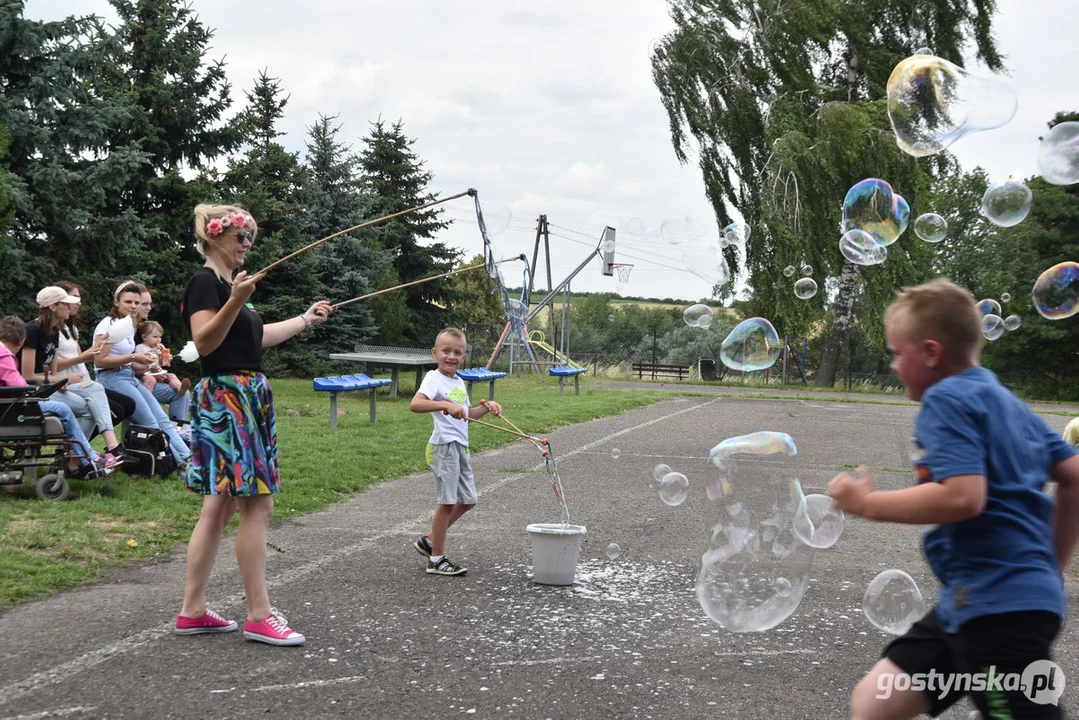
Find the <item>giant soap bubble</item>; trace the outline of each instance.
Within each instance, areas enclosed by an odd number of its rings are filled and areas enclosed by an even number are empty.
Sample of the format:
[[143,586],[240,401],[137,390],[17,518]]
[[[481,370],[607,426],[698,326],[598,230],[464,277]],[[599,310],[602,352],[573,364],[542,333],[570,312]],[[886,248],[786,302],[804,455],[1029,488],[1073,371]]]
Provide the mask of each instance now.
[[700,247],[686,250],[683,254],[683,264],[688,270],[712,285],[720,285],[726,283],[730,277],[729,266],[719,247]]
[[[761,632],[774,627],[789,617],[799,605],[807,587],[815,551],[797,539],[791,527],[800,497],[792,484],[787,493],[779,493],[770,518],[759,521],[741,501],[722,506],[722,514],[713,528],[708,549],[702,556],[702,562],[696,583],[698,601],[708,617],[731,632]],[[763,432],[725,440],[712,450],[712,460],[729,474],[734,469],[729,457],[744,452],[759,456],[796,454],[797,450],[791,437],[783,433]],[[757,467],[770,475],[773,471],[769,464]]]
[[902,60],[893,70],[887,84],[888,113],[899,147],[911,156],[920,157],[939,153],[966,134],[1003,126],[1013,118],[1018,106],[1017,96],[1010,86],[997,80],[976,78],[947,60],[929,54],[918,54]]
[[1010,227],[1016,225],[1025,219],[1030,210],[1033,199],[1032,191],[1023,183],[1012,179],[989,186],[983,195],[980,213],[994,224],[1003,227]]
[[763,370],[772,366],[777,360],[781,347],[779,336],[772,324],[764,318],[749,318],[738,324],[723,341],[720,350],[721,361],[731,369],[746,372]]
[[666,219],[662,222],[659,233],[662,238],[670,244],[680,244],[694,240],[698,237],[699,233],[698,229],[691,218],[687,216],[675,216]]
[[1079,121],[1070,121],[1057,124],[1045,135],[1040,143],[1038,161],[1042,177],[1046,182],[1057,185],[1067,185],[1079,182]]
[[898,569],[890,569],[879,574],[870,582],[863,599],[863,611],[872,624],[887,633],[895,635],[901,635],[907,632],[913,624],[926,614],[927,608],[925,600],[916,583],[910,575]]
[[1079,263],[1069,261],[1060,263],[1044,271],[1037,280],[1032,291],[1032,301],[1037,312],[1049,320],[1058,320],[1070,317],[1079,311]]
[[842,211],[842,228],[844,232],[854,229],[858,229],[870,234],[882,245],[887,246],[895,242],[906,228],[909,221],[909,206],[903,198],[895,192],[887,181],[875,178],[868,178],[857,183],[849,189],[844,199]]

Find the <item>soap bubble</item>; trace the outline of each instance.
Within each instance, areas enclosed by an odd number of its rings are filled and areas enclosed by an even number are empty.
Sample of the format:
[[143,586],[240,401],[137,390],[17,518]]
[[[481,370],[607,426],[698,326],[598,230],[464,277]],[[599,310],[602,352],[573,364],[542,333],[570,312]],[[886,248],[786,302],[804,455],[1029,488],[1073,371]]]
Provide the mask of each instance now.
[[712,247],[708,248],[698,248],[685,251],[682,258],[683,263],[687,270],[713,285],[719,285],[727,282],[730,277],[729,266],[720,249]]
[[793,266],[788,266],[783,270],[783,274],[787,277],[791,277],[795,274],[796,270]]
[[722,235],[724,242],[729,246],[731,245],[740,246],[744,245],[750,236],[750,228],[746,225],[740,222],[734,222],[723,228]]
[[1079,121],[1060,122],[1048,131],[1040,142],[1038,161],[1042,177],[1046,182],[1056,185],[1067,185],[1079,182]]
[[1079,263],[1069,261],[1057,264],[1043,272],[1037,280],[1032,291],[1032,298],[1035,309],[1044,317],[1050,320],[1060,320],[1071,316],[1079,312]]
[[702,563],[696,582],[697,600],[709,618],[731,632],[761,632],[774,627],[789,617],[799,605],[807,587],[815,551],[797,540],[791,529],[791,520],[798,499],[793,494],[772,519],[757,523],[749,511],[739,502],[726,507],[728,516],[714,526],[708,551],[702,555]]
[[616,244],[614,240],[608,240],[602,244],[601,248],[602,252],[607,254],[615,252]]
[[495,201],[484,201],[481,205],[480,211],[483,221],[484,228],[488,237],[497,236],[504,232],[509,226],[512,219],[512,212],[507,204]]
[[698,235],[696,226],[691,218],[687,216],[677,216],[666,219],[662,222],[659,233],[662,238],[670,244],[681,244],[688,241],[694,240]]
[[1005,292],[1001,296],[1001,302],[1004,303],[1010,302],[1012,298],[1011,297],[1010,293]]
[[670,473],[672,469],[668,465],[664,464],[657,464],[653,471],[653,475],[654,479],[658,482],[662,481],[663,477]]
[[706,327],[711,323],[713,314],[711,308],[703,304],[695,304],[686,308],[683,313],[683,319],[686,325],[693,327]]
[[1006,125],[1014,116],[1018,106],[1018,99],[1013,89],[1003,82],[974,77],[958,66],[933,55],[916,54],[899,62],[892,71],[887,84],[888,112],[898,146],[907,153],[917,158],[938,153],[965,135]]
[[927,608],[925,600],[919,588],[911,576],[899,569],[890,569],[879,574],[870,582],[863,599],[863,611],[872,624],[887,633],[894,635],[902,635],[908,631],[912,625],[926,614]]
[[832,499],[826,495],[812,494],[801,499],[793,521],[793,530],[796,536],[806,544],[815,548],[828,548],[836,543],[843,531],[845,519],[844,513],[836,508]]
[[777,360],[781,347],[779,336],[772,324],[764,318],[749,318],[738,324],[722,342],[720,352],[721,360],[728,368],[745,372],[763,370],[772,366]]
[[860,229],[872,235],[880,244],[887,246],[895,242],[905,229],[909,220],[909,206],[892,188],[888,182],[875,178],[868,178],[857,183],[849,189],[844,199],[841,226],[844,232],[853,229]]
[[614,314],[610,314],[608,317],[609,322],[610,321],[614,321],[615,320],[615,316]]
[[1005,329],[1002,318],[998,315],[994,314],[988,314],[983,316],[983,334],[988,340],[993,341],[1004,335]]
[[983,316],[994,315],[998,316],[1002,314],[1002,309],[1000,304],[994,299],[989,298],[979,301],[977,305],[978,309]]
[[816,281],[808,277],[804,277],[795,282],[794,289],[795,295],[800,299],[806,300],[811,298],[816,295],[818,287]]
[[858,265],[869,266],[883,263],[887,256],[887,247],[881,244],[870,234],[862,230],[855,228],[844,233],[839,242],[839,247],[842,255],[851,262]]
[[781,454],[791,456],[797,455],[797,448],[792,436],[786,433],[770,431],[761,431],[750,434],[728,438],[711,449],[710,454],[710,460],[716,467],[728,467],[727,458],[736,454],[766,455]]
[[940,215],[933,213],[927,213],[917,217],[914,223],[914,231],[917,236],[924,241],[932,243],[940,242],[946,238],[948,227],[947,221]]
[[994,224],[1003,227],[1012,227],[1025,219],[1031,207],[1033,199],[1032,192],[1022,181],[1009,180],[989,186],[983,195],[980,213]]
[[1013,331],[1019,328],[1021,324],[1021,317],[1017,315],[1010,315],[1004,319],[1004,327],[1006,331]]
[[682,504],[686,500],[688,493],[689,482],[687,477],[683,474],[678,472],[669,472],[661,479],[659,492],[661,500],[666,504],[670,506],[677,506]]
[[706,486],[706,495],[710,501],[716,501],[730,495],[732,491],[732,485],[730,481],[727,477],[719,477],[721,478],[710,480]]
[[928,47],[921,47],[914,51],[913,55],[933,55],[933,51]]
[[801,268],[801,272],[803,276],[808,276],[812,275],[813,271],[813,267],[808,264],[803,264]]
[[606,549],[606,554],[609,559],[614,560],[620,556],[622,552],[622,548],[616,543],[611,542]]
[[618,459],[621,455],[621,450],[617,448],[612,448],[611,453],[611,457],[614,459]]
[[504,308],[504,313],[511,324],[516,331],[522,332],[527,328],[528,318],[528,307],[518,300],[513,298],[508,298]]

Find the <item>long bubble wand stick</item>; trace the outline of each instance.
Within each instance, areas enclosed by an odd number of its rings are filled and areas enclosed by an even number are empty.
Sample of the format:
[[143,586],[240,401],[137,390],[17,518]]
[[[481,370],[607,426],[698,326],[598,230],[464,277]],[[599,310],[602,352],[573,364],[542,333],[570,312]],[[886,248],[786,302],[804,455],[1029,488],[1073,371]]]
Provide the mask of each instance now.
[[[454,275],[460,273],[486,267],[486,263],[478,264],[417,280],[401,284],[337,303],[333,307],[339,308],[343,306],[389,292],[411,286]],[[500,260],[495,262],[496,265],[501,263],[514,261],[525,257],[523,256]]]
[[327,241],[365,227],[369,226],[455,199],[476,193],[474,189],[469,190],[450,196],[434,200],[424,204],[365,222],[340,231],[315,241],[304,247],[272,263],[255,274],[267,272],[278,265]]

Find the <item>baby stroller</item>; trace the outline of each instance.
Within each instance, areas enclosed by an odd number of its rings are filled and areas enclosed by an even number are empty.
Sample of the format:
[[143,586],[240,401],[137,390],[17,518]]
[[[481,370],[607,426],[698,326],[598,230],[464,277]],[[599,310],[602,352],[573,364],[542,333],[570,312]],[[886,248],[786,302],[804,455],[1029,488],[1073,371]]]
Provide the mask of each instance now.
[[[71,490],[65,475],[69,458],[90,458],[90,449],[66,437],[62,423],[57,417],[46,415],[42,412],[39,403],[54,393],[67,382],[66,378],[57,382],[39,386],[0,386],[0,485],[18,485],[23,483],[25,478],[36,479],[36,493],[41,499],[64,500]],[[38,468],[46,468],[45,474],[38,478]]]

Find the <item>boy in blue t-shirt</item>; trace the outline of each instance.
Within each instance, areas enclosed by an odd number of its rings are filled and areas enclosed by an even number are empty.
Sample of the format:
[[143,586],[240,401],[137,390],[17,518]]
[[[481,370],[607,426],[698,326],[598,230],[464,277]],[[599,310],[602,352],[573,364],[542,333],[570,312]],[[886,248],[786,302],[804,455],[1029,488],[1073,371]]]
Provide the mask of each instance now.
[[492,411],[496,416],[501,415],[501,406],[492,400],[471,409],[464,381],[455,374],[466,355],[465,333],[455,328],[445,328],[438,334],[432,353],[439,367],[427,373],[410,404],[410,410],[419,413],[431,413],[434,426],[427,448],[427,461],[435,476],[436,493],[438,498],[430,532],[416,541],[413,547],[429,558],[426,573],[452,576],[465,574],[467,570],[448,559],[444,553],[445,538],[449,527],[476,504],[477,496],[470,463],[468,418],[477,419]]
[[[942,585],[937,606],[885,648],[880,661],[858,684],[851,697],[851,718],[911,718],[926,712],[935,718],[969,692],[983,718],[1060,718],[1064,713],[1057,700],[1063,687],[1062,673],[1048,661],[1065,613],[1063,573],[1079,535],[1079,457],[1048,425],[1002,385],[994,374],[978,365],[983,338],[981,316],[970,293],[944,278],[901,291],[885,315],[886,338],[895,369],[911,399],[922,403],[915,421],[915,441],[921,454],[915,461],[917,485],[898,491],[877,491],[866,468],[858,468],[858,479],[839,474],[826,490],[841,510],[877,521],[935,525],[922,539],[926,560]],[[1022,676],[1028,665],[1040,660],[1040,678],[1023,677],[1024,684],[1000,681],[1009,672]],[[1043,489],[1049,479],[1059,483],[1055,501]]]

